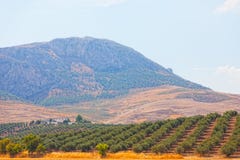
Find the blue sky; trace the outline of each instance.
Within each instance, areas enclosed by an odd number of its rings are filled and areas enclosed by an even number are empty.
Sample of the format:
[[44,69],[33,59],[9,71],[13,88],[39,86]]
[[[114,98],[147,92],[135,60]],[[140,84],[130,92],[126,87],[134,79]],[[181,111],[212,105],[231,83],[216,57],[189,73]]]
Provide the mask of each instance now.
[[139,51],[147,57],[165,67],[169,67],[173,69],[175,73],[185,78],[209,87],[215,90],[234,93],[240,93],[240,0],[136,0],[0,0],[0,47],[10,46],[39,41],[48,41],[55,38],[60,38],[76,36],[81,37],[90,36],[98,38],[103,38],[110,39],[133,48]]

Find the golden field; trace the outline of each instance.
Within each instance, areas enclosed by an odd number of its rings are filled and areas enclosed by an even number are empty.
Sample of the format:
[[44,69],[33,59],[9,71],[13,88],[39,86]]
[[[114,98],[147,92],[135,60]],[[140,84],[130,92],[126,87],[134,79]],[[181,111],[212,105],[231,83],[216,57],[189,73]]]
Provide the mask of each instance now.
[[[211,159],[218,160],[240,160],[240,158],[234,158],[214,157],[204,157],[190,156],[184,157],[180,155],[176,154],[164,154],[160,155],[152,154],[146,154],[142,153],[138,154],[131,152],[121,152],[117,153],[109,153],[106,158],[102,158],[108,160],[120,160],[118,159],[127,160],[131,160],[140,159],[145,160],[143,159],[151,160],[155,160],[159,159],[170,160],[182,159],[187,160],[213,160]],[[101,159],[98,153],[94,152],[82,153],[84,152],[67,152],[69,153],[63,152],[54,152],[48,154],[41,158],[26,158],[28,154],[24,153],[16,158],[11,158],[8,156],[4,155],[0,155],[0,160],[49,160],[47,159],[54,160],[78,160],[76,159],[83,160],[90,160]]]

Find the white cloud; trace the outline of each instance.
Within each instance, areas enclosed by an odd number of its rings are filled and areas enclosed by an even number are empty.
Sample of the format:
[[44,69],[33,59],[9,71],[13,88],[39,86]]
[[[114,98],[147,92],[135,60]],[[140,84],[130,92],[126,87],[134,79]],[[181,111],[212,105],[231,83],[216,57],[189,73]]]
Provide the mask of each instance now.
[[240,0],[225,0],[224,3],[219,6],[215,9],[215,13],[225,13],[231,11],[237,10],[240,9]]
[[240,68],[239,68],[232,66],[227,65],[225,66],[221,66],[217,68],[216,72],[219,74],[224,74],[228,76],[235,77],[239,78],[240,80]]
[[234,93],[240,94],[240,67],[238,67],[230,65],[224,65],[226,66],[212,67],[195,67],[193,68],[194,72],[192,72],[191,77],[192,78],[188,78],[195,82],[197,82],[208,87],[209,87],[214,90],[217,91],[225,92]]
[[220,87],[225,90],[231,90],[231,92],[240,94],[240,68],[239,68],[232,66],[227,65],[225,66],[221,66],[217,68],[215,72],[216,76],[214,82],[217,83],[219,82],[219,87]]

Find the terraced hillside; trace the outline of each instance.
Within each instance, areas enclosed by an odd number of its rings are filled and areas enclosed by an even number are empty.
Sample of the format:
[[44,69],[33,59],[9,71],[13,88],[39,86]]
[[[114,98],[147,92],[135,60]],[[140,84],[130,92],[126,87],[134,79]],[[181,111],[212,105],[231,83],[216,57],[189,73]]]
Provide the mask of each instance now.
[[[26,125],[24,130],[16,130],[13,135],[9,132],[8,137],[12,138],[17,142],[19,138],[32,132],[40,136],[48,151],[76,151],[89,152],[94,151],[97,144],[102,143],[106,143],[109,147],[110,152],[115,152],[131,150],[138,153],[143,152],[147,153],[151,152],[158,153],[177,153],[185,155],[198,155],[207,156],[224,155],[230,157],[240,157],[240,115],[235,111],[228,111],[221,115],[217,113],[212,113],[205,116],[199,116],[176,118],[178,119],[152,122],[146,122],[138,124],[120,125],[100,125],[92,124],[87,126],[74,124],[72,125],[66,125],[56,126],[49,129],[50,126],[44,126],[32,128],[27,128]],[[3,126],[0,130],[4,130]],[[55,129],[58,133],[54,132]]]

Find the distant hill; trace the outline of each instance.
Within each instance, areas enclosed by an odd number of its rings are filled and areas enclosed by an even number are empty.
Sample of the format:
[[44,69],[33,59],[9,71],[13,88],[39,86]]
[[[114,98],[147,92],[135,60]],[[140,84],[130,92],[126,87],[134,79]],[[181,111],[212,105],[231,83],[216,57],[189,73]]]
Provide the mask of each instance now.
[[128,93],[132,89],[155,87],[166,85],[177,86],[194,89],[207,89],[207,88],[184,79],[173,73],[171,69],[167,69],[148,59],[138,52],[133,49],[109,40],[88,37],[84,38],[76,38],[56,39],[49,42],[35,43],[12,47],[0,48],[0,95],[1,99],[21,99],[30,102],[47,106],[49,105],[70,104],[96,99],[111,98]]
[[88,119],[92,121],[106,123],[137,123],[147,121],[153,121],[161,119],[172,119],[185,116],[204,115],[209,113],[214,112],[222,113],[228,110],[235,110],[240,112],[240,96],[238,95],[215,92],[210,90],[200,89],[199,90],[186,88],[175,86],[162,86],[160,87],[134,90],[130,91],[128,95],[126,95],[107,100],[95,100],[88,102],[83,102],[78,104],[70,105],[66,105],[55,107],[54,108],[63,112],[75,112],[79,113]]
[[2,116],[0,116],[0,124],[2,123],[6,123],[25,122],[29,122],[33,120],[37,120],[55,118],[69,118],[73,121],[76,116],[76,114],[69,113],[67,114],[63,113],[53,109],[49,109],[47,108],[34,105],[25,103],[19,101],[1,100],[0,101],[0,114],[1,112]]

